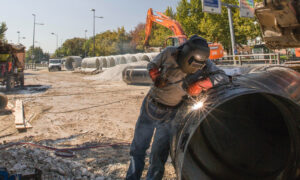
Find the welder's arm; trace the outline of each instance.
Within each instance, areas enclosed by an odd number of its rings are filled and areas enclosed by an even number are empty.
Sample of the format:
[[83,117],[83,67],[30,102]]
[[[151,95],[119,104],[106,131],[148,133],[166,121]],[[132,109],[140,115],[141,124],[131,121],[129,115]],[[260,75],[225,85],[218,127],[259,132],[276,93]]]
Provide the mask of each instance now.
[[207,78],[202,80],[197,81],[189,86],[187,90],[187,93],[191,96],[195,96],[199,95],[202,91],[206,91],[211,88],[213,87],[213,85],[210,79],[211,78]]
[[159,71],[161,67],[167,56],[168,51],[167,48],[166,49],[157,55],[153,60],[148,63],[147,68],[149,72],[149,76],[151,77],[152,81],[155,81],[160,75],[160,71]]
[[[209,75],[208,77],[204,79],[200,79],[190,85],[189,85],[187,93],[192,96],[196,96],[200,94],[202,91],[206,91],[210,89],[211,88],[229,83],[229,78],[225,73],[224,71],[220,69],[213,63],[209,61],[207,61],[207,67],[206,72],[207,70]],[[198,77],[201,78],[201,76]]]

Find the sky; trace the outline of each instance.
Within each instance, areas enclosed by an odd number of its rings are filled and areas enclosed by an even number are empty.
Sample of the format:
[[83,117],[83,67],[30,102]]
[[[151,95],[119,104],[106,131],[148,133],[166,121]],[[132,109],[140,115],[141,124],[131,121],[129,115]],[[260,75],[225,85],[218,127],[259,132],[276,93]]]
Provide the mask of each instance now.
[[33,14],[36,14],[36,23],[42,23],[45,25],[36,25],[35,42],[35,46],[39,46],[46,52],[53,53],[56,48],[56,36],[50,33],[54,33],[58,35],[58,44],[59,46],[67,39],[75,37],[85,37],[85,30],[87,30],[86,36],[90,38],[93,34],[93,13],[91,9],[96,9],[96,16],[103,16],[103,19],[96,19],[96,34],[109,30],[115,30],[119,27],[124,26],[127,32],[134,29],[137,24],[145,22],[148,8],[153,8],[153,10],[163,12],[169,5],[175,10],[179,0],[0,0],[1,4],[0,9],[0,22],[5,22],[9,28],[6,32],[6,39],[13,44],[18,42],[18,30],[20,33],[20,43],[24,44],[27,48],[33,44]]

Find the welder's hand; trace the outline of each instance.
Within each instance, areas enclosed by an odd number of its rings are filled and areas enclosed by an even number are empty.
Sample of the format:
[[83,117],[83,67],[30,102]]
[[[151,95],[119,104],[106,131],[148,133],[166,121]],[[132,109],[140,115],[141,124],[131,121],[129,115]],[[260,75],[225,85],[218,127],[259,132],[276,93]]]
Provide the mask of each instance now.
[[149,75],[153,82],[155,82],[157,78],[158,77],[159,77],[161,73],[159,71],[157,68],[154,68],[149,70]]
[[154,84],[155,87],[162,88],[166,86],[168,82],[167,79],[164,78],[160,76],[158,76],[155,81]]
[[192,84],[188,87],[187,91],[190,96],[195,96],[199,95],[202,91],[206,91],[211,88],[213,87],[211,80],[208,78],[206,78],[206,79],[198,81]]

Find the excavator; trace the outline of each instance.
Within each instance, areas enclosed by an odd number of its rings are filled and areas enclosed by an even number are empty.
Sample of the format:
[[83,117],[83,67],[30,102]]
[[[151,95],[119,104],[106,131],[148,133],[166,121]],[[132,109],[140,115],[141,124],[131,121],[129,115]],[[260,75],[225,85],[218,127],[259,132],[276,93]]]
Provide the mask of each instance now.
[[296,48],[297,53],[299,51],[300,43],[300,0],[264,0],[264,1],[255,5],[255,14],[260,25],[262,31],[262,35],[267,46],[271,49]]
[[[153,12],[152,8],[150,8],[147,13],[146,25],[145,30],[145,41],[144,46],[147,47],[149,46],[149,38],[151,33],[153,22],[155,22],[171,30],[174,34],[174,36],[172,36],[168,37],[165,41],[165,47],[169,40],[171,40],[173,46],[177,46],[183,44],[187,39],[187,37],[184,32],[180,24],[180,23],[175,20],[174,20],[160,12],[156,12],[157,15],[154,15]],[[214,60],[214,59],[218,59],[223,57],[223,53],[224,51],[222,45],[218,43],[209,43],[210,51],[210,55],[209,59]]]

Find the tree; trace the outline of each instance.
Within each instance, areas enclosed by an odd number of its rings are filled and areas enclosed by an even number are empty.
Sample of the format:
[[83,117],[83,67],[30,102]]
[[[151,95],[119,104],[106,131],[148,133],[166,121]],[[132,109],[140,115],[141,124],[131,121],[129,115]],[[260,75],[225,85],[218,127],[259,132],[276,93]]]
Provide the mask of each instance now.
[[7,30],[8,29],[6,23],[2,22],[0,26],[0,41],[3,41],[5,38],[5,33]]
[[[197,34],[205,38],[209,41],[214,42],[220,42],[223,46],[225,50],[229,51],[231,47],[230,34],[229,26],[227,9],[224,7],[222,7],[222,14],[216,14],[206,13],[202,12],[201,0],[190,0],[190,3],[186,0],[181,0],[177,7],[177,13],[176,18],[181,24],[187,36],[190,36],[194,34]],[[257,19],[247,18],[239,18],[239,9],[233,8],[232,10],[234,26],[235,35],[236,43],[241,44],[246,44],[248,39],[252,39],[260,35],[260,30],[258,26],[253,23]],[[224,0],[224,2],[232,4],[236,4],[238,2],[234,0]]]
[[131,41],[130,43],[133,48],[139,51],[143,51],[143,48],[145,36],[145,23],[139,23],[135,28],[133,31],[130,31]]
[[[130,34],[126,32],[124,27],[121,27],[114,31],[110,31],[110,30],[104,32],[96,35],[95,38],[96,45],[95,48],[95,55],[98,56],[104,56],[129,53],[135,52],[135,48],[131,45],[131,38]],[[88,50],[88,54],[89,56],[93,56],[93,38],[91,38],[84,44],[84,48],[89,48]]]
[[86,40],[83,38],[78,38],[74,37],[76,38],[69,39],[64,42],[62,46],[63,47],[58,48],[55,52],[54,56],[56,57],[71,56],[85,56],[84,45]]
[[26,55],[25,57],[27,58],[25,58],[27,62],[34,62],[38,63],[42,61],[47,61],[49,60],[49,56],[51,56],[47,53],[44,53],[42,49],[43,48],[37,47],[36,46],[33,50],[33,48],[31,45],[27,52],[26,50]]

